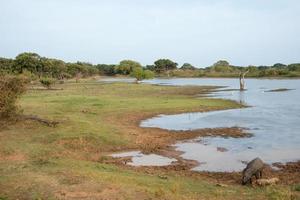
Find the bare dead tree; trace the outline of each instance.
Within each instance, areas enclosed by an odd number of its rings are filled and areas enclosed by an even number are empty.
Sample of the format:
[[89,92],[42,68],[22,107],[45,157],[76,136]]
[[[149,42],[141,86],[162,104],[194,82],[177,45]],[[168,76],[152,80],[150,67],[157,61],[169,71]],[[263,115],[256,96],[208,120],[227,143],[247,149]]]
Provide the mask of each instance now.
[[244,91],[245,89],[245,75],[250,71],[248,70],[245,72],[240,72],[239,78],[240,84],[240,91]]

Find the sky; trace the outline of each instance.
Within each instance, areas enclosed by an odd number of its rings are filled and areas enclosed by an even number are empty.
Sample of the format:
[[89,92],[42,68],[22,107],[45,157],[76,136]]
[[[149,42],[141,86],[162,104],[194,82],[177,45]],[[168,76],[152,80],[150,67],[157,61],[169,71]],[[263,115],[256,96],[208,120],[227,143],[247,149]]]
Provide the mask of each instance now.
[[180,64],[187,62],[199,67],[209,66],[219,60],[224,59],[235,65],[271,65],[278,62],[286,64],[300,62],[300,0],[294,0],[144,0],[0,0],[0,57],[6,57],[13,58],[21,52],[35,52],[42,56],[61,59],[70,62],[81,61],[93,63],[117,63],[122,60],[129,59],[139,61],[142,65],[151,64],[159,58],[169,58]]

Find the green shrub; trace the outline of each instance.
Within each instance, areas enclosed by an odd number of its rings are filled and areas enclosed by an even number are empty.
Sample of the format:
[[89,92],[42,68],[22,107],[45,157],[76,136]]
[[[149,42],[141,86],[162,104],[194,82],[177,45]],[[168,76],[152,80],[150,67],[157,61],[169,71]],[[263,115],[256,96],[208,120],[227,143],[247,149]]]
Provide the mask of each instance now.
[[153,72],[150,70],[144,70],[144,79],[152,79],[154,76],[155,75],[154,72]]
[[51,78],[41,78],[40,81],[41,84],[48,89],[52,88],[51,87],[55,82],[55,80]]
[[22,76],[1,75],[0,76],[0,118],[8,118],[12,117],[17,114],[18,110],[18,107],[16,103],[19,97],[25,92],[26,88],[26,84],[28,83],[28,79]]
[[295,185],[293,186],[293,190],[296,191],[300,192],[300,184]]
[[137,68],[133,69],[133,70],[130,75],[135,78],[136,78],[137,81],[140,81],[144,79],[150,79],[154,77],[154,73],[153,72],[149,70],[145,70],[141,68]]

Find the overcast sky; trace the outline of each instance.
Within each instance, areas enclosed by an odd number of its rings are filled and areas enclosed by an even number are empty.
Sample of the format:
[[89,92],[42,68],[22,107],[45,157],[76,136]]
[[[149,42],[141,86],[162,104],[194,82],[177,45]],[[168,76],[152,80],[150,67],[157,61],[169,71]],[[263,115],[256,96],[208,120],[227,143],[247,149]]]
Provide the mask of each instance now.
[[43,56],[61,59],[68,61],[85,61],[93,63],[116,63],[123,59],[134,59],[144,64],[152,64],[157,58],[168,58],[180,63],[188,62],[200,67],[210,65],[220,59],[225,59],[236,65],[267,65],[279,62],[286,63],[300,62],[300,0],[149,0],[0,0],[0,57],[13,57],[22,52],[35,52]]

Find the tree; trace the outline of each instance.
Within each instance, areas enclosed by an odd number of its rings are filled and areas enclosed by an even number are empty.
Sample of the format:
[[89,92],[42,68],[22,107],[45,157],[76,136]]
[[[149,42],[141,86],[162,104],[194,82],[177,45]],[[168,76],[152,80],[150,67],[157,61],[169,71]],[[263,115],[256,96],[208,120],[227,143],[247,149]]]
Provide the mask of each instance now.
[[25,52],[27,53],[22,53],[17,56],[14,61],[13,67],[13,71],[17,72],[18,73],[23,73],[24,70],[26,70],[32,73],[39,73],[42,71],[42,67],[41,58],[38,54],[34,53],[29,53]]
[[135,78],[136,78],[136,83],[137,83],[142,80],[145,79],[150,79],[154,77],[154,73],[152,71],[143,69],[144,68],[137,68],[133,69],[133,70],[130,75]]
[[13,61],[14,63],[13,59],[1,58],[0,59],[0,73],[11,73],[12,71]]
[[213,64],[212,69],[213,71],[226,73],[231,72],[235,71],[234,70],[232,66],[230,66],[229,62],[228,62],[224,60],[221,60],[217,61],[217,62]]
[[277,63],[273,65],[272,68],[280,69],[284,69],[286,66],[286,65],[281,63]]
[[99,72],[101,75],[105,75],[110,76],[115,75],[115,69],[116,65],[115,65],[100,64],[96,65],[96,67],[99,71]]
[[189,63],[184,63],[180,69],[185,70],[195,70],[196,68],[192,65]]
[[300,63],[296,63],[288,65],[288,70],[291,71],[300,71]]
[[146,69],[151,71],[155,71],[155,65],[146,65]]
[[124,75],[128,75],[136,68],[140,68],[142,67],[141,64],[135,61],[131,60],[124,60],[120,62],[115,68],[116,73],[122,74]]
[[169,77],[169,70],[171,70],[176,69],[178,64],[168,59],[160,59],[154,62],[155,66],[154,68],[157,73],[167,72],[167,73]]
[[67,68],[65,62],[61,61],[62,60],[54,59],[42,58],[41,60],[42,64],[43,68],[42,66],[43,71],[42,72],[39,76],[44,76],[44,75],[59,79],[61,80],[65,78],[65,74],[67,73]]
[[229,62],[225,60],[220,60],[215,63],[214,64],[213,66],[230,66]]

